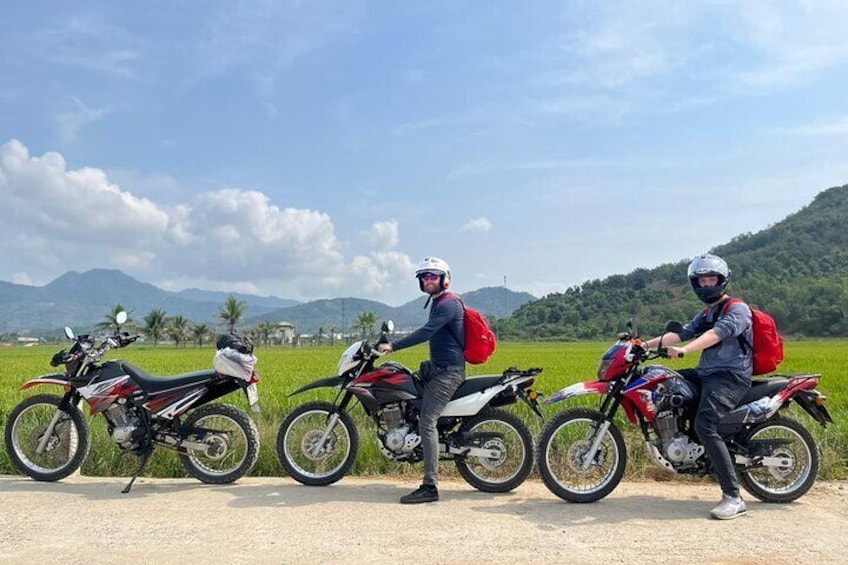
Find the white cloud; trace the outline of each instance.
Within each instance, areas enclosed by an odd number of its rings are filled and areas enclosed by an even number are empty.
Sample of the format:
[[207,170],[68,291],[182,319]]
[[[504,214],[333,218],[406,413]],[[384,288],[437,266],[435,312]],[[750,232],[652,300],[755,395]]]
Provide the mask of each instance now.
[[410,281],[415,268],[407,255],[393,249],[400,240],[397,220],[377,221],[367,233],[370,245],[365,252],[346,262],[330,216],[320,211],[277,206],[262,192],[230,188],[198,193],[190,201],[167,207],[137,196],[112,182],[103,170],[92,168],[69,170],[61,154],[50,152],[36,158],[21,142],[13,139],[0,147],[0,196],[5,204],[0,209],[0,235],[11,248],[0,257],[0,272],[17,272],[17,280],[29,283],[36,279],[40,285],[71,269],[79,271],[97,267],[116,267],[144,280],[214,289],[230,289],[307,299],[338,291],[383,298]]
[[0,146],[0,191],[5,201],[0,211],[6,226],[14,226],[21,231],[29,231],[46,236],[53,236],[66,241],[83,236],[94,245],[114,245],[114,239],[123,234],[133,235],[120,243],[124,246],[142,249],[155,243],[165,232],[168,222],[167,214],[151,201],[134,195],[109,182],[102,170],[91,168],[68,170],[64,158],[58,153],[49,152],[40,157],[30,157],[27,148],[16,139]]
[[477,234],[490,232],[492,228],[491,222],[485,217],[480,217],[469,221],[463,226],[462,230],[467,233],[477,233]]
[[368,294],[380,294],[385,293],[399,285],[415,285],[414,279],[415,265],[406,254],[398,251],[376,251],[367,256],[356,256],[351,263],[351,270],[356,280],[362,285],[362,289]]
[[369,231],[367,235],[369,241],[375,248],[388,250],[395,248],[399,242],[399,226],[397,220],[392,220],[376,222]]

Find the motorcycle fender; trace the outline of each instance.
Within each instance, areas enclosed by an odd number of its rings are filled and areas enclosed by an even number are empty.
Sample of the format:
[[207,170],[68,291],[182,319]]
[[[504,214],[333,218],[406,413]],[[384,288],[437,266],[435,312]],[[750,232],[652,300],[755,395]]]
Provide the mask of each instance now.
[[21,390],[24,390],[39,385],[55,385],[64,387],[68,387],[70,386],[68,378],[65,373],[58,373],[54,374],[50,374],[42,375],[31,380],[22,385]]
[[796,401],[798,405],[823,427],[834,422],[826,407],[823,403],[817,403],[818,397],[822,395],[816,389],[807,391],[803,391],[795,395],[792,399]]
[[342,376],[333,376],[335,377],[330,377],[319,379],[301,387],[290,393],[286,396],[290,397],[308,390],[326,387],[340,387],[343,381]]
[[571,385],[562,389],[555,394],[543,400],[542,405],[548,405],[578,396],[588,394],[606,394],[610,386],[609,382],[595,381],[593,382],[582,382]]

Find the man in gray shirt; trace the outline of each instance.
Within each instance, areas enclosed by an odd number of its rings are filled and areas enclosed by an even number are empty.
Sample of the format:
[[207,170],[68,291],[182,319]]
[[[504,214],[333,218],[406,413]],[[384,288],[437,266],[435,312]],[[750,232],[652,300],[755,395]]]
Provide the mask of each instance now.
[[[732,519],[747,513],[746,505],[740,496],[739,484],[729,450],[718,432],[719,421],[734,408],[750,388],[753,365],[752,348],[743,344],[752,344],[752,314],[749,306],[738,300],[727,306],[730,297],[727,293],[731,272],[724,260],[712,254],[704,254],[695,258],[689,265],[688,276],[694,292],[708,307],[693,318],[679,334],[666,334],[661,338],[671,357],[682,357],[687,354],[702,351],[698,368],[680,371],[683,376],[700,388],[700,399],[694,422],[696,432],[707,453],[722,490],[722,500],[711,512],[711,517],[718,519]],[[649,349],[658,346],[659,337],[646,342]],[[672,345],[689,340],[693,340],[681,348]]]
[[430,352],[429,370],[422,372],[424,387],[419,423],[424,469],[422,485],[410,494],[401,497],[400,502],[406,504],[433,502],[439,499],[438,488],[439,437],[436,425],[439,417],[455,392],[465,379],[464,340],[464,311],[461,303],[456,296],[448,292],[451,278],[449,264],[436,257],[427,257],[420,263],[416,273],[420,289],[429,295],[426,306],[431,303],[428,323],[401,339],[378,346],[381,352],[386,353],[410,347],[429,340]]

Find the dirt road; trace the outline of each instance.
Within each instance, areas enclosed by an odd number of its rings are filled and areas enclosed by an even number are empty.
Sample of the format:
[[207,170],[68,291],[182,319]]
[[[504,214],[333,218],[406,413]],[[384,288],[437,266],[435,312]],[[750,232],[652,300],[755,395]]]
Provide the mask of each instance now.
[[821,483],[798,502],[784,506],[749,501],[749,516],[725,523],[706,518],[718,492],[716,485],[658,482],[624,483],[608,498],[592,505],[570,505],[552,496],[539,481],[528,481],[509,495],[481,494],[462,482],[443,482],[439,503],[409,507],[398,504],[396,499],[416,486],[415,481],[375,478],[347,478],[331,487],[309,488],[283,478],[249,478],[225,487],[206,486],[193,480],[141,479],[128,496],[120,493],[126,479],[74,477],[58,483],[40,483],[19,477],[1,476],[0,481],[0,563],[314,563],[318,562],[443,563],[627,563],[650,562],[693,563],[845,563],[848,531],[848,483]]

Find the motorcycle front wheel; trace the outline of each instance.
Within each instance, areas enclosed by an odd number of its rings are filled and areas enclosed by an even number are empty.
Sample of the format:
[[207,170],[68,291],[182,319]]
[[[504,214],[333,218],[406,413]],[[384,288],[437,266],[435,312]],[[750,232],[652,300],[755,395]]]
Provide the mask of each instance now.
[[820,466],[820,458],[818,448],[810,432],[798,422],[784,417],[775,417],[752,428],[741,442],[749,448],[754,459],[758,455],[769,458],[780,458],[781,464],[739,468],[740,482],[747,491],[763,502],[784,503],[793,501],[804,495],[814,485]]
[[[623,435],[611,421],[598,442],[598,435],[605,420],[600,412],[585,408],[575,408],[563,411],[547,423],[540,436],[537,452],[537,462],[540,474],[547,488],[557,496],[569,502],[580,503],[594,502],[607,496],[616,488],[623,476],[626,464],[626,450]],[[584,457],[595,443],[599,445],[592,460],[585,464]]]
[[494,451],[499,454],[494,458],[475,456],[456,457],[455,463],[460,475],[471,485],[480,491],[496,493],[511,491],[522,483],[532,471],[533,463],[533,447],[532,436],[524,423],[511,413],[500,410],[490,410],[463,423],[459,430],[458,434],[475,447]]
[[190,475],[205,483],[216,484],[232,483],[250,472],[258,459],[259,451],[259,434],[256,425],[245,412],[233,406],[224,404],[208,404],[191,411],[181,426],[190,430],[188,434],[191,442],[200,443],[203,447],[189,448],[188,453],[179,455],[183,466]]
[[311,486],[325,486],[338,481],[348,473],[354,464],[358,451],[359,442],[358,433],[353,420],[347,412],[339,412],[335,405],[325,402],[311,402],[294,409],[282,422],[277,437],[277,452],[280,463],[287,473],[298,482]]
[[[5,429],[5,441],[7,452],[14,466],[24,474],[38,481],[58,481],[74,473],[86,459],[90,448],[90,433],[88,425],[79,409],[71,404],[61,410],[62,397],[53,395],[38,395],[26,399],[12,409],[9,415]],[[44,437],[50,424],[56,420],[49,437]],[[39,454],[38,447],[43,443],[43,449]]]

